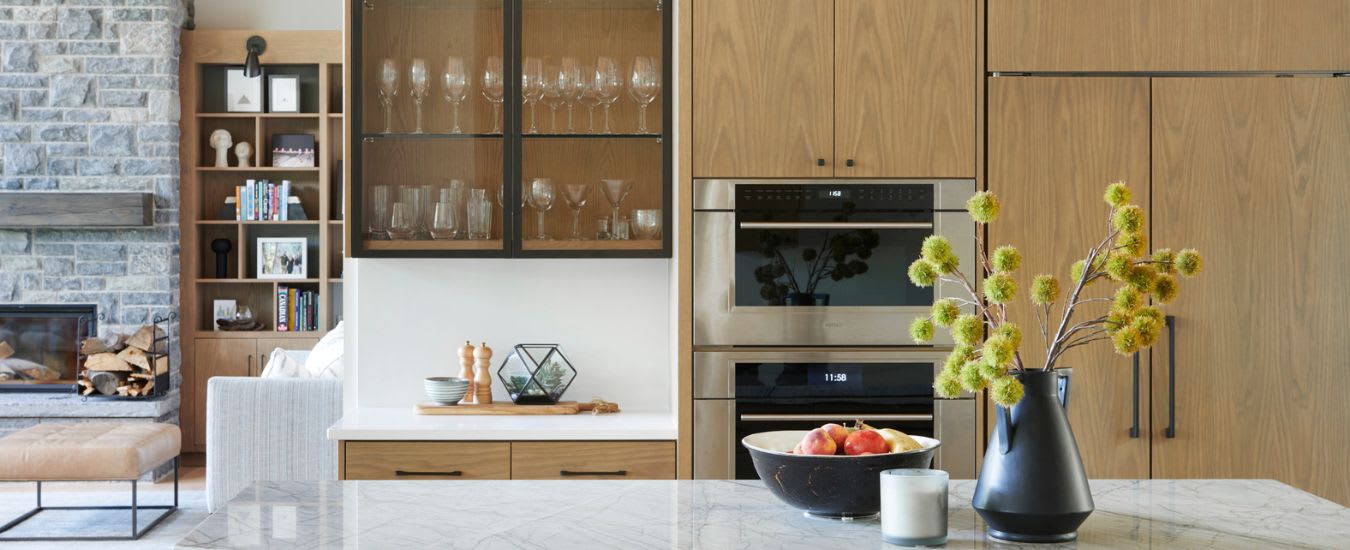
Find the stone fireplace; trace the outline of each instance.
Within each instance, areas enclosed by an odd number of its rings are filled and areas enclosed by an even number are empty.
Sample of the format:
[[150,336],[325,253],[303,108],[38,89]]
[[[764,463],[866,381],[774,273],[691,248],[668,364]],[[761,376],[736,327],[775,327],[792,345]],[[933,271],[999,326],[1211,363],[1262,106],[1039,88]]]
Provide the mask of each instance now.
[[92,304],[66,304],[58,305],[22,304],[16,305],[0,304],[0,392],[30,391],[73,392],[77,373],[79,343],[87,336],[97,334],[97,306]]

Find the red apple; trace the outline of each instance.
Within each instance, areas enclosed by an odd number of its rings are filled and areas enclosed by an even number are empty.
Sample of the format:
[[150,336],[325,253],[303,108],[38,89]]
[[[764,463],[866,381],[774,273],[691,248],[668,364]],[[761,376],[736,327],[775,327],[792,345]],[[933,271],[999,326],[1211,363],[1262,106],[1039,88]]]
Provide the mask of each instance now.
[[800,454],[811,455],[833,455],[839,447],[825,430],[818,428],[808,432],[797,446],[797,449]]
[[851,433],[847,438],[844,445],[845,454],[850,455],[877,454],[887,453],[889,449],[887,442],[881,434],[872,430],[861,430]]
[[838,424],[831,423],[821,426],[821,429],[825,430],[834,441],[838,447],[842,448],[849,433],[849,431],[843,426]]

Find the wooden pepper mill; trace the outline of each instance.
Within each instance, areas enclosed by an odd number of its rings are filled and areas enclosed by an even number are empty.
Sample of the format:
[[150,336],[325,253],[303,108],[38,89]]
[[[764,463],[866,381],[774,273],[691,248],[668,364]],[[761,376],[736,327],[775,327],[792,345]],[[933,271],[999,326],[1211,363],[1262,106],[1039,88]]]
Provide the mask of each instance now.
[[476,404],[492,404],[491,377],[489,372],[493,350],[485,343],[480,343],[479,347],[471,352],[475,362],[476,377],[472,388],[476,397]]
[[459,403],[462,405],[470,405],[475,403],[475,380],[473,368],[475,352],[475,348],[466,340],[463,346],[458,348],[458,354],[461,366],[459,377],[469,380],[469,385],[466,393]]

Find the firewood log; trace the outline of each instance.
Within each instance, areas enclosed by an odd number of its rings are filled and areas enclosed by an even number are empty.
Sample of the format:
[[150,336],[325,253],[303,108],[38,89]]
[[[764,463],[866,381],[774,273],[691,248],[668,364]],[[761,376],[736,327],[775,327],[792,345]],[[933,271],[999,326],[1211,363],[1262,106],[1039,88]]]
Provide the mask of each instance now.
[[130,391],[130,386],[119,386],[116,391],[118,395],[124,396],[128,395],[129,389]]
[[8,342],[4,341],[0,341],[0,360],[6,359],[14,355],[15,351]]
[[87,396],[92,394],[95,390],[95,388],[91,387],[86,387],[81,391],[81,395],[83,396]]
[[108,352],[92,355],[86,358],[85,365],[86,369],[93,371],[132,371],[133,367],[128,363],[116,354]]
[[115,353],[120,351],[126,347],[125,340],[125,335],[117,333],[111,333],[103,337],[91,337],[84,340],[81,347],[81,353],[87,356],[99,353],[111,352]]
[[144,325],[133,334],[126,342],[129,347],[134,347],[146,352],[155,351],[162,352],[165,350],[153,350],[154,342],[157,337],[163,337],[165,334],[154,325]]
[[156,358],[155,365],[154,374],[166,374],[169,370],[169,358],[167,355],[163,355]]
[[150,395],[155,385],[155,379],[150,377],[142,387],[142,391],[144,395]]
[[133,346],[129,346],[117,354],[117,357],[130,364],[145,370],[150,370],[150,363],[145,351],[139,348]]
[[91,386],[103,395],[112,395],[116,393],[120,382],[116,374],[104,371],[90,372],[89,374]]

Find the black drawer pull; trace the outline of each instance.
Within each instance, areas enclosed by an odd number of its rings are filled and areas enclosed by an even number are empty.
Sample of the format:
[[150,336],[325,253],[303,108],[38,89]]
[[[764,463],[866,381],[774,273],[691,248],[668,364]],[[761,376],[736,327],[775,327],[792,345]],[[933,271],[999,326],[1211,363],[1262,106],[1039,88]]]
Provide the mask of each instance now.
[[822,167],[826,165],[826,161],[822,158],[818,158],[816,161],[816,165]]
[[854,167],[856,162],[852,159],[847,159],[846,162],[846,166],[849,167]]
[[398,476],[456,476],[454,477],[462,476],[463,472],[459,470],[445,472],[431,471],[421,472],[423,471],[415,471],[395,470],[395,475]]
[[598,476],[625,476],[629,474],[626,470],[608,471],[596,471],[592,472],[584,471],[577,471],[561,470],[560,475],[564,477]]

